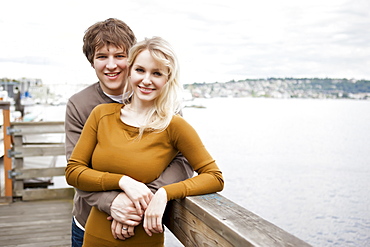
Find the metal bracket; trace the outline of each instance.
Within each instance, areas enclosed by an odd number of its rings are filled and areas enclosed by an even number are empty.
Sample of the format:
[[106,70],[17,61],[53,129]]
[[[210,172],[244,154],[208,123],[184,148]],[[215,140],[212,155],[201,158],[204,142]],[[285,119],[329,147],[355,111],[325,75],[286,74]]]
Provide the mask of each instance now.
[[9,135],[11,135],[15,133],[19,133],[23,131],[20,129],[15,129],[10,126],[8,126],[6,130],[6,134]]
[[15,157],[16,155],[21,154],[22,154],[22,152],[18,152],[11,150],[13,149],[8,149],[8,150],[7,154],[9,158]]
[[8,178],[11,179],[15,178],[17,176],[23,174],[21,172],[17,172],[13,170],[9,170],[8,173]]

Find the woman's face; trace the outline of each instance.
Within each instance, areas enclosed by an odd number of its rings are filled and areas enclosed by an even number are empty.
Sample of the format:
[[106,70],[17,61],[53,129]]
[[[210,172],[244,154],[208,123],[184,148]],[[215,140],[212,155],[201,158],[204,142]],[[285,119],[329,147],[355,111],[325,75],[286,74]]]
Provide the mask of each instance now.
[[161,90],[166,83],[168,79],[168,68],[161,63],[156,61],[152,56],[148,50],[144,50],[138,54],[134,62],[130,71],[130,76],[129,81],[133,89],[135,95],[137,99],[144,101],[153,103],[156,98],[161,94]]

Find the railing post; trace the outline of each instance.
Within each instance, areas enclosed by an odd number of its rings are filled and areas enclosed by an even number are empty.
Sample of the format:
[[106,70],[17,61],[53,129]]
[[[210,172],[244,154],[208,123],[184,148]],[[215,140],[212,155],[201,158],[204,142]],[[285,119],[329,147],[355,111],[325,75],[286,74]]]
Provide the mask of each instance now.
[[11,136],[7,134],[7,130],[10,126],[10,102],[8,102],[0,101],[0,109],[2,109],[3,119],[3,132],[4,152],[4,156],[3,160],[4,166],[4,170],[5,192],[5,197],[12,197],[12,180],[9,176],[9,174],[12,169],[12,161],[11,157],[8,156],[8,153],[11,148]]

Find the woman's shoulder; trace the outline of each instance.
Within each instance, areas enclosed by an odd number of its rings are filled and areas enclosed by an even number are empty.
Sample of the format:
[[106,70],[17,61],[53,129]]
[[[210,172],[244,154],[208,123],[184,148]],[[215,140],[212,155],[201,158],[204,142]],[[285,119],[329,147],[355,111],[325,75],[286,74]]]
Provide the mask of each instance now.
[[175,128],[189,126],[191,125],[180,115],[178,114],[173,116],[171,121],[169,127]]
[[175,123],[176,124],[186,122],[185,120],[181,115],[177,114],[173,116],[171,122],[171,124]]
[[195,130],[182,116],[178,115],[174,115],[167,129],[168,134],[173,138],[177,139],[180,135],[181,136],[183,137],[184,135],[188,137],[192,136]]

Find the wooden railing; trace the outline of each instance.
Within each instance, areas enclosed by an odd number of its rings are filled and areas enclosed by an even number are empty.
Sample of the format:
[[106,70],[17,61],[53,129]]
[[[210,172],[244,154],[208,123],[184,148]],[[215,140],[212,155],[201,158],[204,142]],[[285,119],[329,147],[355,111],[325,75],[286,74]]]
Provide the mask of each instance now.
[[229,246],[244,247],[254,246],[269,247],[278,246],[305,247],[310,245],[289,233],[242,207],[224,197],[218,193],[199,196],[193,196],[180,200],[175,200],[170,202],[166,212],[165,224],[184,246],[220,246],[224,247]]
[[[11,135],[13,141],[11,149],[7,150],[6,155],[13,159],[13,169],[7,174],[13,181],[13,197],[19,197],[23,200],[51,199],[71,197],[74,192],[73,188],[63,188],[51,189],[46,187],[51,184],[51,178],[57,176],[64,176],[65,167],[55,167],[57,156],[65,156],[64,133],[64,122],[13,122],[7,130],[7,135]],[[26,158],[31,159],[37,165],[31,168],[27,163]],[[43,162],[38,167],[36,162],[42,158],[46,158],[47,163]],[[55,142],[56,137],[61,142]],[[64,157],[65,164],[67,162]]]
[[[2,109],[3,118],[4,154],[4,165],[5,197],[9,198],[18,198],[22,200],[26,200],[71,198],[74,193],[74,188],[63,188],[53,189],[47,188],[53,176],[64,176],[64,171],[65,167],[55,167],[55,158],[58,156],[65,156],[64,137],[64,122],[10,122],[10,106],[9,102],[0,101],[0,109]],[[47,166],[42,162],[39,167],[37,164],[43,158],[49,158],[51,163]],[[59,135],[61,142],[55,142],[52,138],[48,138],[48,135]],[[26,162],[31,160],[36,166],[31,167]]]
[[[188,197],[184,199],[170,201],[166,211],[165,224],[184,246],[284,246],[311,246],[303,241],[224,197],[218,193],[208,194],[208,195]],[[54,133],[64,134],[64,122],[46,122],[12,123],[7,127],[4,118],[4,126],[8,129],[4,133],[4,141],[6,134],[9,140],[13,138],[12,144],[5,148],[4,164],[5,174],[7,186],[14,184],[14,188],[10,190],[12,197],[18,197],[24,200],[31,200],[67,197],[72,198],[74,188],[56,189],[24,189],[24,181],[30,178],[41,177],[64,176],[64,167],[54,167],[25,169],[24,157],[50,156],[64,155],[64,143],[48,142],[30,142],[24,137],[30,135],[42,135]],[[9,160],[13,160],[14,168],[5,165]],[[7,193],[9,197],[9,188],[6,188]]]

